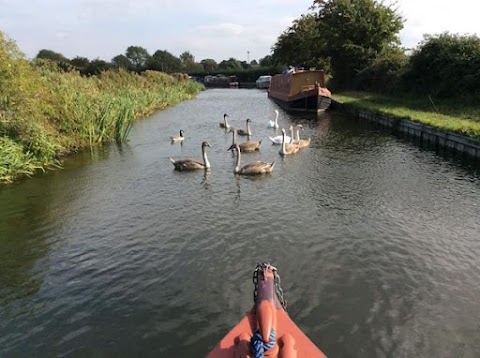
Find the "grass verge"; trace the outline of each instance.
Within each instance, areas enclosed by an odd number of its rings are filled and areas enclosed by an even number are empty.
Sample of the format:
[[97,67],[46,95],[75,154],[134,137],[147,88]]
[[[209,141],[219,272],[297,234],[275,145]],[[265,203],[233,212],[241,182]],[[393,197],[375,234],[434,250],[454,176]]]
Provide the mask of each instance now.
[[429,96],[419,97],[389,97],[373,93],[359,92],[343,92],[332,95],[333,99],[346,104],[350,104],[355,106],[389,114],[403,118],[408,118],[416,122],[420,122],[445,131],[457,133],[478,139],[480,139],[480,107],[467,100],[463,102],[458,100],[443,100],[433,99]]

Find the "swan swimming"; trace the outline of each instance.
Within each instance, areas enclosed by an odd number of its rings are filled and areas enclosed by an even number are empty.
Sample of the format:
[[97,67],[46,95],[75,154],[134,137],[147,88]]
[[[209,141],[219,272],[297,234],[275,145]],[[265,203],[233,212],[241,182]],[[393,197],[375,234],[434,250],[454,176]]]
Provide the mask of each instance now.
[[311,138],[305,139],[300,139],[300,134],[299,136],[300,129],[303,130],[304,130],[303,126],[300,124],[299,124],[295,127],[297,127],[296,135],[296,139],[292,142],[295,144],[297,144],[300,148],[304,148],[309,146],[311,142]]
[[279,127],[278,121],[279,111],[277,110],[275,110],[275,113],[276,115],[274,120],[270,120],[268,123],[267,127],[270,128],[278,129]]
[[[272,144],[277,145],[281,145],[283,140],[283,135],[284,134],[273,137],[269,137],[269,138],[272,142]],[[293,126],[290,126],[290,128],[291,136],[285,135],[285,143],[290,144],[292,144],[294,140],[293,130]]]
[[229,116],[225,113],[224,116],[224,122],[220,122],[219,125],[221,128],[228,129],[231,127],[229,123],[228,124],[228,120]]
[[[261,145],[262,141],[256,142],[257,141],[252,141],[248,141],[243,143],[240,143],[239,145],[241,152],[252,152],[260,150]],[[233,132],[232,146],[235,146],[237,143],[237,129],[235,128],[231,128],[229,132]]]
[[246,119],[246,130],[242,129],[238,129],[237,132],[238,135],[245,136],[251,136],[252,134],[250,126],[251,122],[251,119]]
[[236,144],[231,146],[228,150],[236,150],[236,165],[234,169],[234,174],[250,175],[254,175],[267,174],[273,171],[275,165],[275,161],[271,162],[257,161],[252,162],[242,167],[240,165],[241,152],[238,144]]
[[187,159],[175,160],[171,158],[170,159],[174,166],[176,171],[189,171],[201,169],[210,169],[210,163],[207,158],[206,147],[211,147],[208,142],[204,141],[201,146],[202,150],[203,163],[196,160],[191,159]]
[[[294,154],[298,152],[300,148],[298,145],[299,144],[290,144],[286,143],[285,138],[286,137],[284,128],[282,128],[282,139],[283,137],[282,143],[281,150],[280,148],[279,154],[283,156],[288,155]],[[291,130],[293,130],[293,128],[291,125]]]

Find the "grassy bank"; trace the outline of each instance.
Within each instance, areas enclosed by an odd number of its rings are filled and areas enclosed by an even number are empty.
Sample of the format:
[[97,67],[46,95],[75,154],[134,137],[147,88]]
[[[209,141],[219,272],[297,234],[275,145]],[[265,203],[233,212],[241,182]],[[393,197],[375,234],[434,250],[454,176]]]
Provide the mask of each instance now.
[[28,62],[17,48],[14,42],[9,40],[0,32],[0,183],[8,183],[19,177],[32,174],[37,170],[42,170],[61,165],[59,160],[62,156],[80,149],[112,141],[124,141],[127,137],[133,122],[137,119],[186,99],[193,98],[203,87],[198,83],[154,71],[148,71],[140,75],[126,72],[109,71],[93,77],[83,77],[77,72],[61,72],[55,64],[50,62]]
[[480,139],[480,105],[468,101],[431,99],[429,96],[419,97],[389,97],[371,93],[358,92],[335,93],[332,97],[336,100],[343,103],[390,114],[396,116],[410,119],[417,122],[423,123],[442,130],[459,133],[471,137]]

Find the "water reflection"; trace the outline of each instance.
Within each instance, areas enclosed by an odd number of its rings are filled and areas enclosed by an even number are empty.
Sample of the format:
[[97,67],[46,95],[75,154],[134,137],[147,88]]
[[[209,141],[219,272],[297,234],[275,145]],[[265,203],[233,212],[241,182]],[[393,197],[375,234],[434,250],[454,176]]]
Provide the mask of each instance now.
[[[49,230],[55,221],[50,215],[49,209],[50,205],[49,201],[50,195],[48,185],[42,187],[42,194],[37,193],[17,191],[14,187],[3,188],[0,192],[0,238],[0,305],[4,306],[16,300],[24,299],[37,293],[42,285],[43,275],[35,271],[36,264],[48,254],[50,245],[44,232]],[[39,200],[40,194],[44,200]]]
[[[132,149],[128,141],[127,142],[119,143],[116,142],[113,144],[116,150],[119,155],[132,154]],[[108,159],[108,156],[103,156],[102,159]]]
[[207,180],[209,175],[210,175],[210,170],[204,170],[203,173],[203,177],[201,183],[201,184],[206,190],[210,189],[210,184]]
[[236,188],[235,195],[235,200],[237,204],[241,199],[241,176],[239,175],[235,175],[235,184]]
[[[113,149],[121,154],[128,145],[114,146],[101,146],[79,153],[74,161],[65,161],[63,170],[54,170],[10,186],[1,188],[0,193],[0,246],[0,304],[5,306],[17,300],[23,300],[38,293],[43,283],[45,273],[48,268],[48,257],[51,246],[63,241],[65,237],[57,236],[58,228],[68,215],[70,203],[75,202],[87,190],[90,179],[84,169],[88,172],[86,165],[109,159]],[[68,183],[63,180],[64,171],[80,169],[78,174]]]

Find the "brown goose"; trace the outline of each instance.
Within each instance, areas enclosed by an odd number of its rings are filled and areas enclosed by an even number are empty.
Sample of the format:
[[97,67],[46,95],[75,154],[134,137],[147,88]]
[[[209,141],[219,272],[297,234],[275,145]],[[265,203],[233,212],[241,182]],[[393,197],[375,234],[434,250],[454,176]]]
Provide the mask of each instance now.
[[[262,141],[257,142],[255,141],[249,141],[242,143],[238,144],[239,148],[240,148],[241,152],[250,152],[259,151],[261,146]],[[237,143],[237,129],[233,128],[229,129],[233,134],[232,146],[236,145]]]
[[286,129],[282,128],[282,139],[283,137],[282,143],[281,150],[280,148],[279,154],[283,156],[288,155],[294,154],[298,152],[300,148],[297,144],[287,144],[285,140],[285,130]]
[[251,175],[257,175],[271,173],[273,170],[276,161],[271,162],[257,161],[252,162],[240,168],[241,152],[238,144],[231,146],[228,150],[236,149],[236,164],[234,170],[234,174]]
[[228,122],[228,118],[229,118],[227,114],[224,114],[224,122],[220,122],[219,125],[221,128],[228,129],[231,127],[229,123]]
[[252,120],[248,119],[246,121],[246,130],[242,129],[238,129],[237,131],[238,135],[245,136],[251,136],[252,134],[250,126],[251,121]]
[[201,146],[202,150],[203,163],[192,159],[175,160],[171,158],[170,159],[174,166],[176,171],[189,171],[201,169],[210,169],[210,163],[207,158],[206,147],[210,147],[210,144],[208,142],[204,141]]
[[172,143],[182,142],[184,139],[184,131],[182,130],[180,130],[180,132],[178,136],[171,136],[170,138]]

